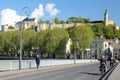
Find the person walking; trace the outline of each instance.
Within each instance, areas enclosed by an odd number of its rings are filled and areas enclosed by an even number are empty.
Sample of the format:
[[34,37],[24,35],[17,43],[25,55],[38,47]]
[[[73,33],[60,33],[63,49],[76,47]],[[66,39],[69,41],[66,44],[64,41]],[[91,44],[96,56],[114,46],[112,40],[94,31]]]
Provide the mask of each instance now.
[[37,70],[39,68],[40,62],[40,56],[37,54],[35,59],[36,63]]

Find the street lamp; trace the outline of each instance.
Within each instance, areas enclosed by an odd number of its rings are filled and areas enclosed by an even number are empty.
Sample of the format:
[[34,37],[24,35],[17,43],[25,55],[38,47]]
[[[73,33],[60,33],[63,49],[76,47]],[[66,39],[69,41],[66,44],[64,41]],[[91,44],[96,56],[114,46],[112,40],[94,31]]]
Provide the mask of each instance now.
[[24,9],[23,7],[21,11],[20,14],[21,12],[20,17],[21,24],[20,27],[20,53],[19,66],[19,70],[23,69],[22,68],[22,35],[23,23],[22,16],[26,16],[24,15],[29,16],[30,12],[30,9],[28,7],[24,7]]
[[[91,60],[91,53],[89,48],[87,48],[85,49],[87,54],[87,58],[90,58],[90,62]],[[89,54],[89,55],[88,56],[88,54]]]
[[74,53],[74,65],[76,62],[76,50],[77,42],[75,42],[74,49],[75,50]]

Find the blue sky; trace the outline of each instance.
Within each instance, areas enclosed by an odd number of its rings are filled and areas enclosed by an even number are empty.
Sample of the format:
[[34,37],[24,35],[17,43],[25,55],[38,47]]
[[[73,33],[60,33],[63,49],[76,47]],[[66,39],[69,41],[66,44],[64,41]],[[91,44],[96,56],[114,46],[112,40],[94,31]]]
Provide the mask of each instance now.
[[[10,24],[16,21],[20,21],[17,19],[20,17],[20,13],[22,9],[22,8],[27,7],[31,10],[30,13],[31,14],[30,17],[43,18],[45,20],[54,20],[52,19],[56,17],[59,18],[61,20],[65,20],[70,17],[73,16],[79,17],[90,18],[92,20],[102,20],[104,19],[104,15],[105,9],[108,9],[109,17],[109,19],[114,21],[119,27],[120,25],[120,12],[119,8],[120,0],[1,0],[0,3],[0,23],[1,25],[6,24]],[[46,9],[46,5],[47,6],[49,5],[48,9]],[[22,16],[24,16],[23,14]],[[10,23],[9,21],[10,19]],[[16,20],[13,20],[14,19]]]

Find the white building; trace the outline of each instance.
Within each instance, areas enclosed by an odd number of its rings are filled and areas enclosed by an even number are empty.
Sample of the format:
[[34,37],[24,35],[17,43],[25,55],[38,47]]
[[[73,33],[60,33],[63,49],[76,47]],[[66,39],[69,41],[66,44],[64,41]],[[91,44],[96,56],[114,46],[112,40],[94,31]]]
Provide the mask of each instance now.
[[[98,59],[101,55],[103,55],[107,56],[105,57],[108,58],[108,56],[113,54],[113,47],[110,45],[109,46],[109,41],[108,41],[104,38],[98,38],[94,39],[92,43],[90,48],[91,52],[91,55],[95,57],[96,55]],[[112,53],[108,52],[111,51]]]
[[71,53],[71,47],[72,43],[71,38],[69,38],[66,44],[66,53],[69,54]]
[[7,24],[6,25],[2,25],[1,27],[1,31],[4,32],[11,31],[15,31],[16,29],[14,27]]
[[35,18],[27,18],[29,17],[25,18],[22,22],[18,22],[15,24],[15,28],[19,29],[21,26],[22,26],[24,30],[29,29],[27,28],[31,28],[35,30],[36,28],[37,30],[36,25],[37,27],[37,22]]
[[72,42],[71,38],[69,38],[66,44],[66,51],[64,52],[66,52],[65,56],[66,58],[69,57],[69,59],[72,55],[71,54],[71,48]]
[[2,33],[3,32],[7,32],[8,31],[8,27],[10,27],[6,24],[7,25],[2,25],[1,28]]

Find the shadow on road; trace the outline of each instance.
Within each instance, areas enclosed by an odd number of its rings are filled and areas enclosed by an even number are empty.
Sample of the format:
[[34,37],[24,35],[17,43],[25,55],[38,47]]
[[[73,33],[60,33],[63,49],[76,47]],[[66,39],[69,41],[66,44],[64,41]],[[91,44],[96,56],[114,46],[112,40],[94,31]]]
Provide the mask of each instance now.
[[94,75],[101,75],[99,73],[95,73],[85,72],[79,72],[83,74]]

